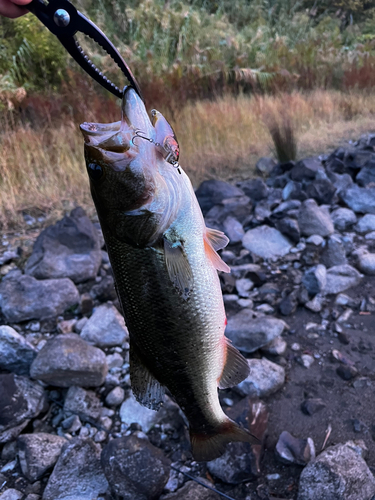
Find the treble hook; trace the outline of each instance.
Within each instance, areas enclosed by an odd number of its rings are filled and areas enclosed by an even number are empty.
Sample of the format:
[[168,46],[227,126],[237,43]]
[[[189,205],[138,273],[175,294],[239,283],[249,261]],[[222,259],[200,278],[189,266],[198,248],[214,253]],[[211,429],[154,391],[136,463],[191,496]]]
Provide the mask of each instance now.
[[158,151],[162,154],[163,158],[175,168],[176,168],[179,174],[181,174],[179,162],[174,159],[174,155],[172,151],[167,150],[163,145],[158,142],[155,142],[153,139],[141,134],[145,133],[139,129],[135,129],[135,134],[132,139],[133,144],[135,144],[135,141],[134,143],[135,138],[140,138],[145,140],[153,144],[154,144]]

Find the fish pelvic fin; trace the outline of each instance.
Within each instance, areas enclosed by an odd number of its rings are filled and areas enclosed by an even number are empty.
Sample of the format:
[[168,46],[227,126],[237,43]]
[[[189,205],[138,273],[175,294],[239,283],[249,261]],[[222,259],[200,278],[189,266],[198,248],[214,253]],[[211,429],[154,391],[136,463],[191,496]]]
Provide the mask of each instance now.
[[190,437],[193,457],[197,461],[209,461],[217,458],[225,452],[226,445],[231,442],[247,442],[253,444],[259,444],[259,440],[246,429],[238,425],[238,424],[227,417],[225,421],[217,426],[210,432],[196,431],[192,429],[190,431]]
[[249,374],[250,370],[249,365],[247,361],[242,355],[230,342],[231,341],[224,336],[226,354],[226,358],[224,368],[218,383],[218,387],[221,389],[225,389],[236,385],[243,381]]
[[129,354],[130,368],[130,375],[132,391],[136,400],[145,407],[157,411],[163,403],[165,392],[164,388],[154,377],[144,363],[139,355],[137,347],[134,344],[134,342],[130,341],[130,350]]
[[185,300],[189,298],[193,283],[193,273],[181,242],[177,242],[173,244],[164,237],[164,251],[165,261],[169,277],[177,290],[181,293],[181,295]]
[[[224,234],[219,231],[208,229],[203,237],[204,241],[204,248],[206,255],[216,269],[223,272],[230,273],[230,268],[221,258],[216,251],[216,249],[220,249],[225,246],[224,241],[224,237],[229,241]],[[216,240],[212,237],[214,231],[216,235]],[[220,241],[218,234],[223,239]]]

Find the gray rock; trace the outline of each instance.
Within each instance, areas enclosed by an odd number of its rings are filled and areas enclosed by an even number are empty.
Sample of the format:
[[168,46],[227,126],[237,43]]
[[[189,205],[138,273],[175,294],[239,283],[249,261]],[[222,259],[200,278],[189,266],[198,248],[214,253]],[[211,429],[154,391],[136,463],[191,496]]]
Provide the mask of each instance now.
[[315,179],[316,175],[318,171],[321,166],[321,162],[315,158],[305,158],[307,159],[300,160],[292,169],[290,173],[291,179],[295,181],[306,181]]
[[35,357],[36,357],[37,351],[34,346],[27,342],[23,336],[18,333],[12,328],[5,325],[0,325],[0,369],[4,369],[22,375],[28,375],[31,364]]
[[322,309],[324,300],[322,296],[319,294],[317,294],[313,299],[304,303],[304,306],[308,309],[314,312],[320,312]]
[[243,240],[242,239],[245,233],[245,232],[242,225],[236,218],[229,216],[224,220],[223,225],[224,232],[228,237],[229,239],[232,244],[238,243]]
[[103,494],[108,490],[108,483],[101,468],[100,459],[100,449],[99,445],[95,445],[91,439],[81,439],[75,438],[65,445],[53,471],[49,479],[43,494],[43,500],[92,500],[97,499],[98,495]]
[[124,319],[113,304],[103,304],[96,308],[94,312],[81,331],[80,336],[86,341],[100,347],[109,347],[121,345],[128,337],[128,331],[125,325]]
[[346,190],[340,192],[340,197],[346,204],[350,208],[355,212],[362,213],[366,214],[367,213],[375,214],[375,187],[370,187],[362,188],[354,184]]
[[55,465],[61,452],[63,446],[67,441],[65,438],[47,433],[36,433],[32,434],[24,434],[18,437],[18,455],[21,468],[23,475],[32,482],[33,482],[39,479],[50,469]]
[[320,246],[323,244],[324,240],[324,239],[322,236],[318,235],[313,235],[308,238],[307,237],[306,243],[312,244],[316,246]]
[[299,292],[297,288],[296,290],[294,290],[283,298],[279,304],[279,310],[282,315],[287,316],[295,312],[297,308],[298,304],[298,298]]
[[325,408],[326,406],[325,402],[322,399],[318,398],[306,398],[301,405],[301,409],[304,414],[309,415],[311,416]]
[[33,378],[41,380],[49,384],[61,387],[68,387],[76,385],[83,387],[93,387],[100,386],[104,381],[108,370],[104,352],[97,348],[90,345],[82,339],[77,334],[68,334],[64,335],[59,335],[48,341],[38,354],[31,367],[30,373]]
[[246,395],[252,397],[257,397],[261,398],[266,397],[278,391],[283,385],[285,381],[285,372],[284,368],[272,362],[265,358],[259,359],[253,358],[255,359],[249,359],[248,362],[250,369],[250,373],[248,377],[236,386],[235,390],[242,395]]
[[120,495],[123,500],[148,500],[152,498],[159,498],[169,478],[170,468],[170,461],[166,458],[161,450],[155,447],[147,439],[140,439],[134,435],[112,440],[103,450],[101,458],[101,462],[112,492],[116,495]]
[[[216,493],[204,487],[197,483],[192,481],[187,481],[184,486],[174,493],[169,494],[159,498],[161,498],[164,500],[221,500],[221,497]],[[199,479],[202,481],[202,478]]]
[[366,275],[375,275],[375,254],[371,253],[363,252],[358,257],[358,266],[360,270],[361,271]]
[[23,497],[23,493],[18,490],[11,488],[6,490],[0,495],[0,500],[19,500]]
[[236,287],[239,297],[246,298],[248,298],[250,292],[254,286],[254,284],[250,279],[246,278],[241,278],[236,280]]
[[276,161],[272,158],[266,157],[262,157],[257,161],[256,166],[256,171],[264,175],[266,175],[270,174],[273,169],[276,165]]
[[362,233],[366,233],[370,231],[375,231],[375,215],[371,214],[366,214],[359,220],[355,228],[357,232]]
[[298,214],[298,222],[301,234],[307,236],[315,235],[316,234],[325,237],[334,232],[334,227],[329,214],[317,205],[315,200],[309,199],[302,203],[301,207]]
[[307,197],[306,193],[305,192],[302,188],[302,184],[298,182],[293,181],[289,181],[285,186],[282,193],[282,199],[285,201],[291,199],[296,199],[302,201],[304,201]]
[[41,232],[34,245],[32,254],[26,264],[25,273],[33,276],[38,279],[57,278],[69,278],[77,283],[83,282],[96,277],[102,259],[98,232],[89,219],[82,208],[78,207],[54,225],[49,226]]
[[351,210],[347,208],[338,208],[331,213],[331,218],[333,222],[335,228],[340,231],[344,231],[351,227],[352,225],[356,223],[357,219],[355,213]]
[[305,465],[315,458],[315,447],[311,438],[303,439],[296,438],[286,431],[283,431],[280,436],[276,446],[275,452],[277,457],[282,463],[289,464]]
[[321,262],[327,267],[325,268],[330,268],[334,266],[345,265],[348,263],[347,261],[345,248],[339,236],[335,235],[331,235],[328,239],[325,247],[321,255]]
[[155,411],[148,408],[142,405],[137,401],[132,393],[121,405],[119,413],[121,421],[129,426],[133,423],[139,424],[144,432],[146,433],[155,425],[157,417],[157,413]]
[[38,416],[45,406],[46,402],[46,397],[45,392],[41,386],[25,377],[19,376],[12,374],[0,374],[0,443],[4,443],[10,441],[19,435],[19,434],[32,418]]
[[98,420],[100,417],[100,412],[101,408],[100,401],[95,392],[86,390],[80,387],[74,386],[69,388],[64,403],[64,410],[66,414],[74,414],[79,416],[81,420],[89,419]]
[[356,178],[356,182],[359,186],[364,187],[365,187],[372,183],[375,183],[375,164],[373,163],[368,166],[363,167],[357,175]]
[[286,326],[285,322],[277,318],[265,317],[253,318],[253,314],[251,310],[243,309],[233,317],[229,318],[226,330],[226,336],[230,339],[237,348],[245,352],[250,353],[268,344],[272,340],[277,337],[280,336]]
[[344,291],[352,287],[357,285],[362,281],[363,275],[359,273],[356,269],[349,265],[345,265],[341,266],[335,266],[327,270],[326,281],[326,285],[324,290],[324,294],[336,294]]
[[256,178],[258,179],[252,179],[246,180],[240,183],[239,186],[244,192],[246,196],[247,196],[254,201],[259,201],[267,197],[269,190],[265,183],[264,183],[262,179]]
[[326,268],[324,265],[320,264],[306,271],[303,277],[302,282],[307,290],[311,295],[315,295],[321,292],[324,288],[326,284]]
[[270,343],[260,349],[265,354],[276,356],[281,356],[286,353],[287,344],[285,340],[281,337],[277,337],[270,342]]
[[22,275],[17,273],[10,273],[10,276],[2,280],[0,287],[0,307],[7,321],[11,323],[16,323],[32,319],[41,319],[53,317],[63,313],[67,309],[79,303],[79,293],[73,282],[69,278],[59,279],[48,279],[39,281],[31,276]]
[[243,196],[244,192],[240,189],[228,183],[218,180],[208,180],[201,183],[195,193],[201,208],[204,215],[209,211],[211,207],[220,203],[225,199]]
[[207,467],[210,473],[225,483],[236,484],[246,481],[253,480],[256,476],[253,469],[254,460],[250,443],[232,442],[227,445],[224,454],[214,460],[207,462]]
[[296,245],[300,240],[300,232],[298,222],[294,219],[287,217],[275,221],[275,226],[277,230],[278,230],[286,236]]
[[116,387],[110,391],[106,397],[105,401],[108,406],[113,406],[115,407],[120,405],[123,401],[125,396],[125,392],[123,388],[119,386]]
[[375,479],[368,467],[365,461],[348,446],[340,444],[328,448],[304,468],[300,477],[298,497],[298,500],[371,500],[375,492]]
[[318,204],[330,204],[332,201],[336,191],[336,189],[331,182],[327,179],[317,179],[308,185],[306,191],[307,197],[315,199]]
[[246,232],[243,238],[243,246],[251,252],[265,259],[279,257],[286,255],[290,250],[292,246],[289,240],[282,235],[279,231],[266,225],[263,225]]
[[122,367],[124,363],[124,359],[122,355],[116,352],[112,354],[106,356],[108,368],[110,370],[113,368],[118,368]]
[[[110,275],[106,275],[100,282],[96,284],[91,288],[90,293],[86,298],[84,293],[81,297],[81,306],[82,314],[87,314],[91,312],[93,307],[90,303],[90,297],[92,302],[92,297],[97,299],[102,302],[113,301],[117,300],[117,296],[114,283],[114,278]],[[84,304],[83,299],[86,299]]]

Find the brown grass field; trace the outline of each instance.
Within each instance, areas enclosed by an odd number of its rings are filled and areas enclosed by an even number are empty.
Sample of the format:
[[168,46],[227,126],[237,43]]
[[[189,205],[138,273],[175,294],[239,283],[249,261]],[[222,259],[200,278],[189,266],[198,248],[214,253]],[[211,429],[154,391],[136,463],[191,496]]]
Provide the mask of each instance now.
[[[297,159],[310,155],[323,153],[335,149],[342,141],[355,140],[363,133],[375,132],[375,94],[353,91],[346,93],[335,91],[316,90],[308,93],[297,92],[266,96],[229,96],[211,100],[202,100],[179,106],[171,104],[160,110],[170,121],[179,140],[181,152],[181,163],[196,187],[203,179],[216,178],[233,180],[253,176],[257,159],[262,156],[275,156],[267,124],[278,123],[282,126],[286,118],[291,121],[297,145]],[[48,118],[43,126],[33,127],[5,113],[2,118],[0,137],[0,223],[3,229],[11,229],[22,225],[22,213],[37,215],[44,214],[52,221],[74,206],[82,205],[91,215],[94,211],[90,197],[83,156],[83,141],[76,122],[72,119]],[[96,120],[91,111],[85,119]],[[113,121],[113,111],[107,120]],[[107,114],[102,109],[101,118]]]

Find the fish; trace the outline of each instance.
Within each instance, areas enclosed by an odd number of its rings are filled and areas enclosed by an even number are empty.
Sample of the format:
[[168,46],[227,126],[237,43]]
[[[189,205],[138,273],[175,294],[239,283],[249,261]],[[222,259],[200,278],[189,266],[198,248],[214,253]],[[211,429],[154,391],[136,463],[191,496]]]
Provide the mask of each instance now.
[[231,272],[218,253],[230,241],[221,231],[207,228],[190,180],[179,163],[179,146],[172,127],[160,112],[153,110],[150,118],[142,100],[130,86],[124,92],[121,110],[121,120],[112,124],[83,123],[80,127],[84,137],[84,151],[91,192],[101,226],[113,272],[116,289],[129,333],[130,353],[130,375],[132,392],[139,403],[157,411],[162,404],[166,390],[181,408],[188,421],[193,458],[199,461],[213,460],[224,452],[227,443],[234,441],[256,442],[256,438],[247,430],[228,418],[220,406],[217,387],[223,389],[236,385],[249,375],[249,366],[247,361],[225,336],[226,318],[218,272]]

